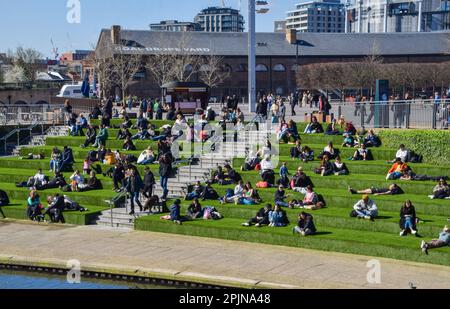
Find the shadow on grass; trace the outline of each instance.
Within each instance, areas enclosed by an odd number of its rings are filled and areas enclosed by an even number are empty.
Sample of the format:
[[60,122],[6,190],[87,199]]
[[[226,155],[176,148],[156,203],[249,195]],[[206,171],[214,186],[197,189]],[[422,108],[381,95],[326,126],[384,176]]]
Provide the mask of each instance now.
[[316,232],[315,236],[321,236],[334,234],[332,232],[322,231],[320,232]]

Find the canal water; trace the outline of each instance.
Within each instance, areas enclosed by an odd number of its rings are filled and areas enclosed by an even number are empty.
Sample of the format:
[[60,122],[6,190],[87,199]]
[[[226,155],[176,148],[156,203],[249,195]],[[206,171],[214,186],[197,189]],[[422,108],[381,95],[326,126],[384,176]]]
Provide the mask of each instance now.
[[168,287],[147,284],[143,284],[117,281],[85,279],[83,277],[80,284],[72,284],[68,283],[65,276],[51,275],[26,272],[6,271],[0,270],[0,289],[167,289]]

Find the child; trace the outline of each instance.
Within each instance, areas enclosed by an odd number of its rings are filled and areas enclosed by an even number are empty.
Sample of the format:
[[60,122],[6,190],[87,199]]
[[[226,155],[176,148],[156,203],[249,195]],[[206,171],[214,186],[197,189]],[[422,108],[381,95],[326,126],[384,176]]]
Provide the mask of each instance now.
[[287,163],[285,161],[282,165],[282,166],[280,169],[280,176],[279,185],[283,186],[285,188],[289,188],[289,185],[290,181],[288,175],[290,175],[287,167]]
[[83,174],[86,175],[90,174],[91,170],[90,165],[91,164],[89,158],[87,158],[84,160],[83,167]]

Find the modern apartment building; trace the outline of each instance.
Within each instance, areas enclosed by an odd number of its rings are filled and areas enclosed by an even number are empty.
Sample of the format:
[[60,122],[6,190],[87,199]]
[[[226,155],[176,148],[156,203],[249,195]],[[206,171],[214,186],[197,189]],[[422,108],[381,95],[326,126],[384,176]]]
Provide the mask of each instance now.
[[195,23],[200,24],[200,31],[207,32],[244,32],[245,24],[244,17],[240,14],[239,10],[234,9],[230,8],[214,7],[210,7],[203,10],[195,17]]
[[156,23],[150,24],[150,30],[153,31],[174,31],[178,32],[191,31],[200,31],[201,29],[199,24],[198,23],[190,22],[180,22],[176,20],[167,20],[165,21],[161,21],[160,23]]
[[295,10],[289,11],[287,12],[286,27],[288,29],[295,29],[299,32],[345,32],[345,7],[340,0],[317,0],[308,2],[297,4]]

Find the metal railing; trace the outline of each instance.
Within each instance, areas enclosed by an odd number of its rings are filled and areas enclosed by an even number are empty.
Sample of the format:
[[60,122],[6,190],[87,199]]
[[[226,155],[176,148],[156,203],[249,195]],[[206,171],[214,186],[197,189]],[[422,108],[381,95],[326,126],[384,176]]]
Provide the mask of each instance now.
[[23,128],[18,127],[11,131],[7,134],[4,136],[0,138],[0,143],[3,142],[4,146],[4,153],[7,154],[8,152],[7,150],[8,142],[15,134],[16,136],[16,142],[15,146],[17,147],[21,145],[20,133],[23,132],[29,132],[29,133],[28,137],[32,138],[34,129],[40,126],[41,129],[40,132],[41,135],[44,135],[44,125],[46,125],[47,124],[41,121],[37,121],[39,122],[34,123],[27,127]]
[[6,105],[0,106],[0,125],[4,126],[11,125],[27,125],[32,124],[36,122],[42,122],[48,124],[58,124],[63,123],[64,118],[63,105],[46,105]]
[[[375,128],[436,129],[449,129],[450,123],[450,99],[436,100],[420,100],[414,100],[369,102],[355,102],[333,103],[330,115],[333,114],[336,119],[343,117],[346,121],[351,122],[356,126],[367,128]],[[326,115],[323,115],[323,121],[326,121]]]

